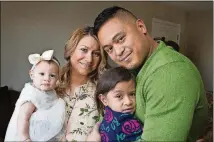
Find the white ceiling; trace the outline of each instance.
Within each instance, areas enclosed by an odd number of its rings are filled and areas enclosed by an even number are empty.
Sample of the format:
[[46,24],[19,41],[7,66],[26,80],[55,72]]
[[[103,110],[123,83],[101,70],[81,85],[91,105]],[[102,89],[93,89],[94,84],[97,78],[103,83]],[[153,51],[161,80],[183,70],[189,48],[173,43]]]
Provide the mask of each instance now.
[[199,11],[212,10],[213,8],[213,1],[169,1],[165,2],[162,2],[167,4],[169,5],[179,7],[187,11],[193,11],[198,10],[196,11],[201,10]]

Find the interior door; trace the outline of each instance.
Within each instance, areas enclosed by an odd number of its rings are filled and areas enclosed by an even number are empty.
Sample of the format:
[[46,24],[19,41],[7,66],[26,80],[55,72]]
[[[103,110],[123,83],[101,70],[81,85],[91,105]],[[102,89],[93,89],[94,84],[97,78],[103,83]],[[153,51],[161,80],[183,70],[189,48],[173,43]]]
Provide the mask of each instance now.
[[153,18],[152,21],[152,37],[154,38],[158,38],[156,39],[160,38],[165,37],[165,40],[170,40],[175,41],[179,46],[180,38],[180,24],[172,23],[173,22],[164,21],[159,19]]

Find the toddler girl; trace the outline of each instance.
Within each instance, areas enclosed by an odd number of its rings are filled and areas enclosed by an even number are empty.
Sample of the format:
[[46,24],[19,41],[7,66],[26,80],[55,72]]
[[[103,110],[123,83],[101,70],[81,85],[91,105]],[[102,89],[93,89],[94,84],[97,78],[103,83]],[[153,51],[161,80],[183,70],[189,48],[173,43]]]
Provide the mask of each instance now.
[[41,56],[38,54],[33,54],[29,55],[29,62],[33,65],[30,71],[30,78],[32,79],[32,83],[26,83],[24,87],[21,92],[20,96],[16,103],[16,106],[8,126],[5,138],[5,141],[57,141],[59,140],[58,136],[61,135],[61,132],[64,125],[65,117],[65,104],[63,100],[57,97],[57,95],[54,89],[55,89],[59,74],[60,66],[59,68],[59,63],[56,58],[53,57],[53,50],[49,50],[44,52]]
[[135,111],[135,80],[131,73],[128,70],[121,67],[117,67],[108,70],[103,74],[100,77],[98,81],[95,95],[97,103],[97,107],[99,112],[104,117],[99,127],[99,131],[101,135],[101,142],[116,141],[135,141],[140,139],[142,132],[142,125],[140,121],[135,118],[133,114]]

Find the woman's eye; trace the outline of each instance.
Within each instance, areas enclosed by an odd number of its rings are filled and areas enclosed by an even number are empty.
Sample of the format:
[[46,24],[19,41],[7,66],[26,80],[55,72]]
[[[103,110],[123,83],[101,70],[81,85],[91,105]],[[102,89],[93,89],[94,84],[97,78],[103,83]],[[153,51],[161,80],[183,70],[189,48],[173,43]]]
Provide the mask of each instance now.
[[88,49],[84,48],[79,49],[84,52],[87,52],[87,50]]
[[100,55],[100,53],[98,52],[94,52],[93,54],[95,57],[99,57]]
[[44,73],[38,73],[42,76],[44,76]]

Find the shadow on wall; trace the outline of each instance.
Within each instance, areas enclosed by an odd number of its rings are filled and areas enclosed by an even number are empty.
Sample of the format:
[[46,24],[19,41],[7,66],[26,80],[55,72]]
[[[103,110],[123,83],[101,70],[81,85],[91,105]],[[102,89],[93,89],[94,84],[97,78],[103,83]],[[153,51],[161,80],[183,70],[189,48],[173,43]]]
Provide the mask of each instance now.
[[175,41],[169,40],[167,40],[167,42],[165,37],[159,37],[161,38],[157,37],[153,39],[156,41],[161,40],[162,41],[168,46],[170,46],[175,50],[178,52],[180,51],[180,47]]

